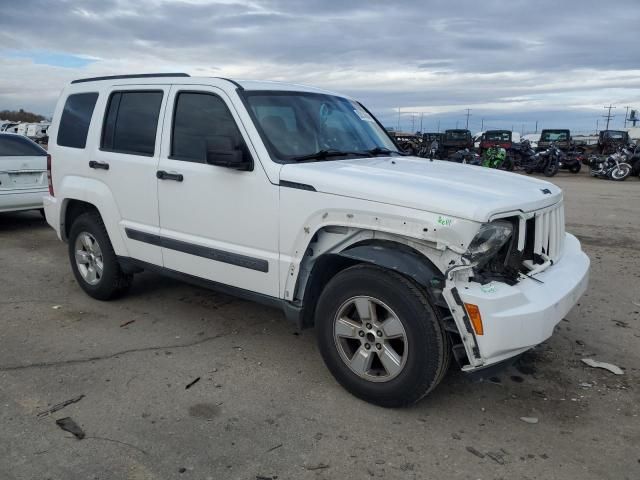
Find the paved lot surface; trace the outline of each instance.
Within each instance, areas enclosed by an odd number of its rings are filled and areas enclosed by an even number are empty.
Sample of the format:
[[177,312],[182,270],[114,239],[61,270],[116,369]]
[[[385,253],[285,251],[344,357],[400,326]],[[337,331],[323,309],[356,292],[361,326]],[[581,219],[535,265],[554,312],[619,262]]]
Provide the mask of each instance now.
[[[640,479],[640,182],[635,178],[620,184],[561,173],[554,181],[565,189],[568,229],[578,235],[592,260],[591,288],[549,341],[492,382],[474,382],[452,369],[439,388],[413,409],[386,410],[358,401],[338,386],[323,365],[311,331],[297,333],[280,312],[146,273],[139,275],[129,297],[105,304],[86,297],[72,278],[64,246],[36,213],[0,215],[0,479],[261,479],[364,479],[373,477],[423,479]],[[584,356],[620,365],[626,371],[621,377],[580,363]],[[78,440],[55,424],[62,417],[70,417],[86,431],[86,439]],[[84,399],[42,419],[36,415],[44,408],[82,394]],[[523,423],[522,417],[538,417],[538,424]]]

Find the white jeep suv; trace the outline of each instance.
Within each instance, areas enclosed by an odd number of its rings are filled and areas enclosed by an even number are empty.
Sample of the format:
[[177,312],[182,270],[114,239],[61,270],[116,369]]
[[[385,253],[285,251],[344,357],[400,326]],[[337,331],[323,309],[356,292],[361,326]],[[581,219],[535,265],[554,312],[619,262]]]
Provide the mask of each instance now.
[[586,289],[590,262],[574,236],[565,233],[562,190],[549,183],[491,169],[405,156],[370,112],[356,100],[307,86],[216,78],[193,78],[183,74],[145,74],[75,80],[62,91],[50,130],[50,194],[44,199],[47,221],[67,244],[71,266],[79,285],[90,295],[104,301],[125,292],[137,271],[152,270],[278,307],[300,327],[315,326],[321,355],[337,380],[354,395],[382,406],[406,406],[422,398],[441,381],[452,355],[464,371],[479,370],[514,357],[545,340]]

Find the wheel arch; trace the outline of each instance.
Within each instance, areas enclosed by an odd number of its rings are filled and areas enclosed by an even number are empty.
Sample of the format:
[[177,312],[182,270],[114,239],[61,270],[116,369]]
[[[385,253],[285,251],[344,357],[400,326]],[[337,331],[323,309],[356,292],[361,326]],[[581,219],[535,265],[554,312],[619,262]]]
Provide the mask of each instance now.
[[422,253],[407,245],[393,240],[371,239],[357,242],[338,252],[325,253],[315,261],[301,292],[297,293],[303,303],[299,320],[300,327],[304,328],[313,326],[317,302],[323,289],[330,280],[341,271],[356,264],[367,264],[394,271],[408,278],[424,289],[433,303],[434,307],[448,308],[446,302],[442,296],[442,290],[445,282],[444,276],[434,263]]

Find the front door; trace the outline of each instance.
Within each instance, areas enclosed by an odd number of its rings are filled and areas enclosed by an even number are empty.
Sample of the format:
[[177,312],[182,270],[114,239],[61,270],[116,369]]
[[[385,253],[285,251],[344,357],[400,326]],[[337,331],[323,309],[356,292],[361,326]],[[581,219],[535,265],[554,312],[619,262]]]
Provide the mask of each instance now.
[[[246,133],[231,102],[223,91],[214,87],[188,85],[171,87],[165,119],[162,146],[157,176],[161,243],[165,268],[278,298],[278,187],[270,183],[250,142],[246,142]],[[254,163],[251,172],[207,164],[207,152],[222,146],[240,150]]]

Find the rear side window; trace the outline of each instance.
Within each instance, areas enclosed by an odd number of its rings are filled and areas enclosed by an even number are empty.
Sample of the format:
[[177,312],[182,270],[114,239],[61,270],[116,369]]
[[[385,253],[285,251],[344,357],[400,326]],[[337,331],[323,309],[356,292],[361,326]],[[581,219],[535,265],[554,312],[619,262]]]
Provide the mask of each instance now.
[[0,133],[0,157],[5,156],[46,156],[46,151],[37,145],[22,136],[9,134],[1,135]]
[[158,119],[163,95],[163,91],[124,91],[122,92],[114,92],[111,96],[107,107],[102,136],[101,146],[103,150],[149,156],[153,156],[154,152]]
[[95,91],[90,93],[82,93],[70,95],[67,99],[62,114],[58,130],[57,143],[60,146],[84,149],[86,145],[87,136],[92,115],[98,95]]
[[171,152],[171,158],[187,161],[205,163],[208,150],[213,149],[225,150],[246,149],[243,138],[225,102],[217,96],[210,93],[180,92],[177,97],[174,112]]

